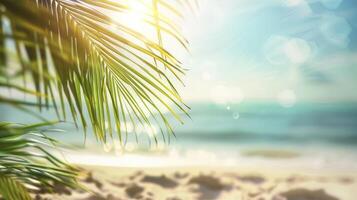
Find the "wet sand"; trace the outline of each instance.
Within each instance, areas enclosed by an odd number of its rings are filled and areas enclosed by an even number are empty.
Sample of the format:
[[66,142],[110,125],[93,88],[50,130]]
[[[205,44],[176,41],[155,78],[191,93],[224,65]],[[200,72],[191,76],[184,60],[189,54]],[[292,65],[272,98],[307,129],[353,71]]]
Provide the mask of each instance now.
[[304,170],[296,170],[292,171],[277,169],[265,169],[264,166],[257,166],[256,169],[242,169],[238,167],[233,167],[225,168],[201,166],[203,167],[149,168],[128,168],[112,167],[82,166],[85,171],[80,182],[92,192],[68,191],[58,188],[59,194],[52,195],[48,194],[37,195],[36,199],[81,200],[128,200],[132,199],[151,200],[209,200],[213,199],[224,200],[356,200],[357,190],[357,173],[350,171]]

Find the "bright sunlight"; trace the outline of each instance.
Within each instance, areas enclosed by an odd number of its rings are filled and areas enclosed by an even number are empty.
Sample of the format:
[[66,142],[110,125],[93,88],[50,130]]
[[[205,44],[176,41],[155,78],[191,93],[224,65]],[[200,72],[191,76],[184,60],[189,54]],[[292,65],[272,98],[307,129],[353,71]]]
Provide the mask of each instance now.
[[147,30],[148,26],[150,28],[148,24],[145,23],[145,20],[147,20],[147,16],[152,14],[152,10],[151,6],[146,3],[146,1],[136,0],[131,0],[126,2],[127,6],[127,10],[123,12],[112,12],[110,15],[112,19],[115,23],[120,23],[136,31],[140,31]]

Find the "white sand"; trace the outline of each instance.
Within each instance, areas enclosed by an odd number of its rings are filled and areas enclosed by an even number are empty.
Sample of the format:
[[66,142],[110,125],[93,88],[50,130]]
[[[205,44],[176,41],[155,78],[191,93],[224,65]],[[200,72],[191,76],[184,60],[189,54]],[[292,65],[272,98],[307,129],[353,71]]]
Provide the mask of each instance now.
[[[337,199],[342,200],[356,200],[357,184],[357,175],[356,171],[325,170],[309,169],[292,170],[286,169],[275,169],[262,166],[248,167],[218,167],[210,166],[151,168],[134,168],[91,166],[82,166],[87,170],[92,172],[94,181],[83,182],[85,185],[97,194],[97,196],[87,193],[74,192],[70,195],[44,195],[53,199],[73,199],[84,200],[107,199],[116,200],[120,199],[124,200],[131,199],[158,200],[190,200],[198,199],[207,200],[211,199],[232,200],[311,200],[330,200],[329,197],[333,200]],[[297,191],[293,199],[293,193],[285,197],[279,194],[296,189],[306,189]],[[310,199],[303,195],[316,193],[314,199]],[[95,185],[96,180],[101,183],[101,188]],[[324,198],[322,194],[326,194]]]

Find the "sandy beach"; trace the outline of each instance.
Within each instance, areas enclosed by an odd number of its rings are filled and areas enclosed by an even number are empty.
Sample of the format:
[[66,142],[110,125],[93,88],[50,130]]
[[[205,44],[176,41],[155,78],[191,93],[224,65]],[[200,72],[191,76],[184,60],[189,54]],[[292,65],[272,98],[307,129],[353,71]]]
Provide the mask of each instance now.
[[71,191],[58,187],[55,195],[46,194],[36,195],[36,199],[75,200],[128,200],[132,199],[153,200],[208,200],[212,199],[225,200],[355,200],[357,187],[357,173],[353,171],[304,170],[276,170],[258,166],[254,168],[226,167],[215,167],[211,166],[156,168],[132,168],[93,166],[81,166],[84,170],[81,183],[91,191],[89,192]]

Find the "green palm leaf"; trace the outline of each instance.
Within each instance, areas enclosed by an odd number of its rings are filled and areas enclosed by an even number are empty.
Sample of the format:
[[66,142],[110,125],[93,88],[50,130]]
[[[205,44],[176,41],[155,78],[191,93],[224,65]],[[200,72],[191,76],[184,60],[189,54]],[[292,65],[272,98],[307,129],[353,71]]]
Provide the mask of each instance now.
[[[126,14],[131,9],[128,3],[135,0],[118,1],[104,0],[0,0],[0,90],[7,89],[30,97],[25,100],[0,94],[0,103],[10,104],[23,111],[28,112],[46,122],[40,115],[27,107],[54,108],[60,120],[68,118],[66,111],[67,105],[74,121],[86,129],[89,121],[96,137],[100,142],[107,142],[108,134],[112,139],[116,133],[121,142],[125,140],[121,133],[128,134],[126,123],[130,122],[134,124],[151,127],[153,123],[166,128],[167,133],[174,133],[165,113],[171,113],[178,121],[183,122],[179,113],[187,113],[188,107],[184,104],[175,87],[175,82],[181,82],[181,78],[185,71],[176,57],[164,48],[163,35],[173,38],[185,48],[187,48],[187,42],[180,32],[174,18],[183,18],[178,8],[188,5],[187,1],[136,0],[148,9],[143,20],[156,34],[156,38],[151,38],[139,31],[129,27],[123,20],[114,20],[111,13]],[[51,191],[55,183],[74,188],[79,187],[76,181],[77,171],[53,155],[48,149],[53,147],[56,141],[42,134],[44,126],[53,124],[49,122],[25,126],[11,123],[0,122],[0,193],[4,199],[31,199],[27,187],[37,190],[42,189]]]
[[10,123],[2,122],[0,124],[0,194],[6,199],[15,200],[30,199],[29,195],[26,188],[30,186],[32,190],[39,191],[39,190],[51,192],[54,185],[58,184],[72,188],[79,188],[76,178],[77,176],[77,170],[53,155],[48,149],[52,149],[56,148],[57,141],[46,136],[42,133],[46,130],[46,127],[52,125],[52,123],[45,123],[29,125],[28,126]]
[[[68,103],[74,122],[80,121],[85,130],[89,120],[99,142],[107,142],[107,132],[112,138],[115,130],[111,125],[109,129],[106,124],[113,122],[116,128],[119,139],[122,140],[122,133],[126,132],[124,124],[128,121],[132,123],[152,127],[154,123],[161,127],[166,127],[166,132],[173,133],[165,112],[169,113],[182,123],[180,113],[187,113],[188,108],[183,102],[174,86],[177,81],[181,82],[181,76],[185,74],[180,62],[169,52],[164,48],[162,34],[172,37],[186,48],[188,43],[181,35],[178,27],[173,18],[182,16],[177,8],[186,4],[179,1],[163,1],[153,0],[151,5],[146,1],[138,1],[150,11],[145,13],[143,21],[157,33],[157,38],[150,38],[139,31],[129,27],[119,20],[114,20],[112,16],[113,12],[123,14],[130,11],[129,1],[59,0],[1,0],[2,29],[0,39],[0,55],[3,59],[1,63],[7,67],[5,59],[9,60],[9,49],[5,41],[14,41],[14,54],[20,66],[14,75],[29,82],[22,91],[32,90],[39,95],[36,96],[39,108],[52,105],[56,110],[60,119],[66,119],[65,107]],[[8,70],[3,69],[3,77],[9,77]],[[11,67],[12,71],[17,67]],[[59,97],[59,103],[55,97]]]

